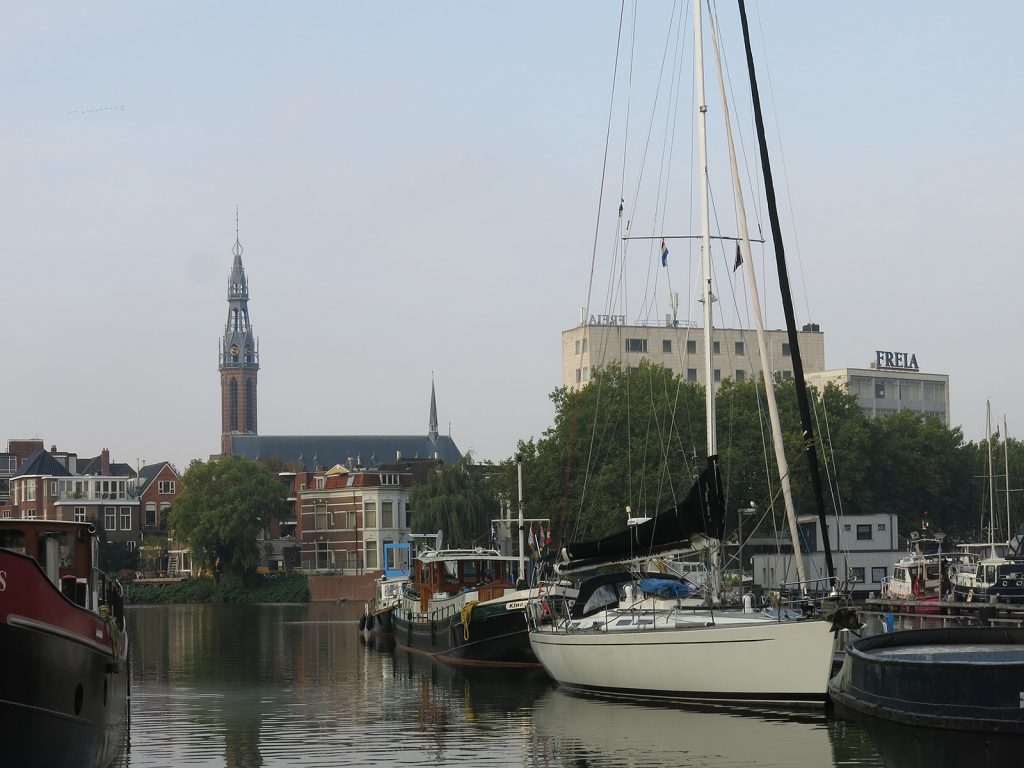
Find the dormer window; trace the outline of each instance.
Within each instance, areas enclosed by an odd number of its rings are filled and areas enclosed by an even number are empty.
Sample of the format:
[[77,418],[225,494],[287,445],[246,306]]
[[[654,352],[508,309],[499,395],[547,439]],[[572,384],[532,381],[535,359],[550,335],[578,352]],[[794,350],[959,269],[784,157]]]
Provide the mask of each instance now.
[[396,473],[382,473],[380,477],[382,486],[396,486],[400,485],[400,476]]
[[315,478],[316,482],[316,489],[321,490],[325,489],[325,477],[321,476]]

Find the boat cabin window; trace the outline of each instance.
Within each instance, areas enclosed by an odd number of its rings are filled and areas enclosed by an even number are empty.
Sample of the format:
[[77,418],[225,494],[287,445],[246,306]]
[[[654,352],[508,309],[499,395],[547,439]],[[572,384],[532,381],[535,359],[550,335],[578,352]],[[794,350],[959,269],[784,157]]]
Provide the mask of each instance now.
[[617,606],[619,601],[619,595],[614,585],[606,584],[597,588],[588,599],[584,606],[582,614],[586,616],[594,612],[604,608]]
[[907,572],[905,568],[901,567],[896,567],[894,574],[894,580],[899,581],[907,581],[908,579]]
[[929,564],[926,570],[928,579],[939,579],[941,574],[940,573],[940,565],[937,563],[933,564]]
[[988,583],[995,583],[997,579],[997,571],[996,566],[992,565],[986,565],[984,571],[984,580]]
[[21,553],[25,553],[25,536],[23,532],[19,530],[4,530],[0,532],[0,548],[12,549]]

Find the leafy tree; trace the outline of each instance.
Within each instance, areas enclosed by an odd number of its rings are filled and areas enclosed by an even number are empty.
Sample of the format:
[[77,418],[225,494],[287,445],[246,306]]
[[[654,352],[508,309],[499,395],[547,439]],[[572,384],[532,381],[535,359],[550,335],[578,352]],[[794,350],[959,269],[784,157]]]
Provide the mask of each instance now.
[[259,561],[258,535],[269,527],[271,520],[280,518],[286,512],[286,489],[270,471],[260,463],[236,455],[209,462],[193,461],[182,477],[183,490],[176,499],[170,514],[170,524],[178,538],[187,541],[197,559],[205,558],[208,565],[213,565],[218,561],[225,572],[238,576],[254,570]]
[[457,547],[474,546],[489,536],[490,521],[497,516],[500,509],[498,500],[484,471],[472,465],[472,454],[468,453],[452,465],[442,465],[428,476],[426,483],[413,489],[409,499],[413,510],[413,528],[415,533],[434,533],[442,530],[446,546]]

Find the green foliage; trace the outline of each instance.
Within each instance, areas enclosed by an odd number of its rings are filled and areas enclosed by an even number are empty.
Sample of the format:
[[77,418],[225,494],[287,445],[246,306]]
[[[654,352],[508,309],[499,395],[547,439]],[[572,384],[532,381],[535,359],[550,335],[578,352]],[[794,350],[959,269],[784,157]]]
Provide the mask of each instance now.
[[286,511],[286,489],[263,464],[234,455],[209,462],[194,461],[182,477],[183,490],[176,500],[169,519],[177,540],[187,540],[197,562],[203,559],[211,566],[219,560],[222,569],[227,573],[238,575],[254,570],[259,562],[258,536],[269,527],[270,522],[283,516]]
[[444,535],[444,547],[474,547],[489,536],[490,520],[498,516],[500,507],[485,470],[472,466],[472,454],[468,453],[455,464],[441,466],[429,475],[425,484],[414,488],[410,496],[413,513],[412,526],[415,533],[435,533],[440,530]]
[[307,602],[309,598],[307,580],[303,575],[255,574],[253,578],[233,580],[216,587],[211,579],[206,577],[196,577],[177,582],[154,584],[130,584],[127,588],[127,599],[132,604],[197,603],[285,603]]
[[[556,410],[553,425],[536,441],[519,442],[517,453],[522,457],[526,516],[553,518],[556,538],[579,541],[623,529],[627,504],[634,515],[652,515],[681,501],[704,464],[706,437],[703,386],[674,377],[666,368],[644,361],[630,370],[615,364],[594,371],[589,384],[579,390],[561,388],[550,394]],[[891,513],[898,516],[902,533],[920,529],[925,510],[933,530],[957,530],[965,525],[978,536],[979,483],[975,476],[983,473],[985,444],[964,443],[961,430],[905,411],[884,419],[869,419],[846,390],[829,384],[823,391],[810,390],[826,511],[841,510],[844,514]],[[762,381],[723,381],[716,395],[718,450],[721,459],[729,529],[735,529],[736,510],[755,502],[761,510],[775,506],[775,526],[783,527],[781,495]],[[815,506],[797,405],[794,381],[774,382],[797,514],[813,514]],[[517,496],[515,459],[503,461],[491,481],[496,492],[514,506]],[[1011,441],[1011,488],[1014,481],[1013,467],[1024,463],[1024,449]]]

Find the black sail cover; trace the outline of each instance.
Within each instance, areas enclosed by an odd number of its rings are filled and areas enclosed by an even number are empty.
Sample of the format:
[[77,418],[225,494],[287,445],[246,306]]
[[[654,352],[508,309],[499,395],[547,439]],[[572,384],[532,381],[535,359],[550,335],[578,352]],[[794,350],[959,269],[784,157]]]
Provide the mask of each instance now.
[[706,467],[697,479],[683,502],[647,521],[630,527],[623,531],[597,540],[567,545],[563,550],[561,560],[571,569],[596,566],[606,562],[618,561],[635,557],[646,557],[683,546],[695,533],[712,539],[721,540],[724,532],[724,502],[718,456],[708,456]]

